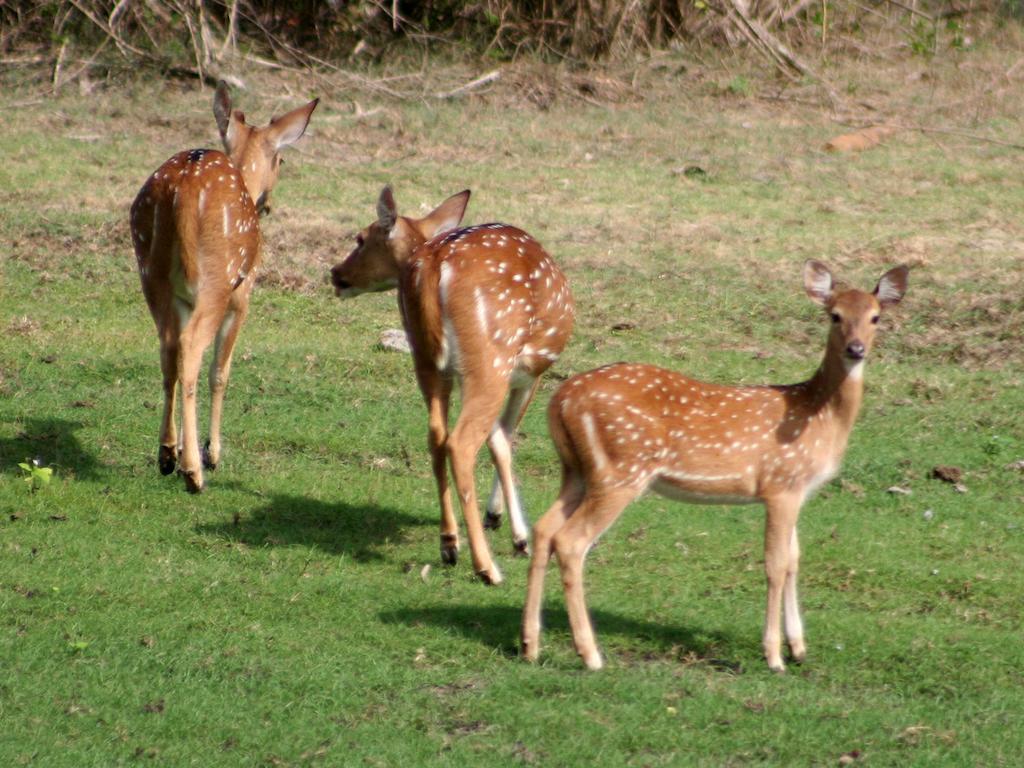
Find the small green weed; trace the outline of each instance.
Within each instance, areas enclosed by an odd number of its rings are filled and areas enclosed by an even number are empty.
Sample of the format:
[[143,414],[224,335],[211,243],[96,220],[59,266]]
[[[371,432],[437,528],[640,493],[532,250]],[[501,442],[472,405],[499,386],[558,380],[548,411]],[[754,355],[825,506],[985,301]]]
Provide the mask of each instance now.
[[936,53],[937,37],[935,23],[922,19],[916,19],[909,34],[909,45],[912,52],[916,55],[926,58],[931,58]]
[[28,485],[30,493],[35,493],[50,484],[54,471],[52,467],[47,467],[42,465],[42,460],[38,458],[34,458],[18,464],[23,473],[23,481]]
[[753,87],[750,81],[747,77],[740,75],[735,75],[730,81],[726,87],[727,91],[733,95],[745,97],[750,96],[753,92]]

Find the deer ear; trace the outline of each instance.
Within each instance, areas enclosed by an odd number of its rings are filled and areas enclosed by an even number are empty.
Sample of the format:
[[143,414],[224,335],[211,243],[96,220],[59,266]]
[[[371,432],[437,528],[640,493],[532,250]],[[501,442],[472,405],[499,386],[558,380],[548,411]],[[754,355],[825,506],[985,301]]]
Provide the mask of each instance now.
[[834,285],[833,278],[828,268],[821,262],[814,260],[809,260],[805,262],[803,275],[805,291],[813,302],[826,306],[832,298]]
[[886,272],[879,281],[875,289],[874,294],[882,307],[886,308],[900,302],[904,295],[908,286],[909,268],[905,265],[901,265]]
[[391,187],[388,185],[383,188],[380,194],[377,205],[378,225],[385,231],[390,233],[394,227],[397,220],[397,208]]
[[421,232],[428,240],[441,233],[456,228],[460,224],[465,213],[471,193],[470,190],[464,190],[447,199],[429,214],[418,222]]
[[245,127],[245,115],[240,111],[232,110],[232,103],[227,83],[222,80],[218,84],[215,94],[213,106],[213,111],[222,140],[225,149],[230,156],[240,141],[240,131]]
[[213,110],[217,124],[217,126],[222,138],[226,137],[228,131],[231,114],[232,104],[228,85],[225,81],[220,80],[217,85],[214,97]]
[[303,136],[308,126],[309,121],[314,110],[318,104],[319,99],[315,99],[304,106],[300,107],[272,120],[270,138],[276,152],[294,143]]

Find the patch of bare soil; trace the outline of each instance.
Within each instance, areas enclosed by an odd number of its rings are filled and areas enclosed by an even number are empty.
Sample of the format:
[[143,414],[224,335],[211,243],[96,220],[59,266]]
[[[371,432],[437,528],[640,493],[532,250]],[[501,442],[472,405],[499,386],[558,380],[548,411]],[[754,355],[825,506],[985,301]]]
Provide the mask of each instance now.
[[508,70],[502,88],[497,91],[497,98],[513,104],[530,105],[545,111],[560,100],[577,101],[601,105],[635,103],[642,100],[642,94],[636,90],[624,75],[608,71],[573,71],[537,64],[522,64]]
[[296,212],[275,213],[262,223],[264,239],[264,258],[257,280],[260,285],[275,287],[309,295],[326,289],[330,268],[342,260],[354,245],[354,232],[340,224],[323,218],[311,219]]
[[[847,245],[827,259],[838,279],[871,280],[896,263],[911,266],[910,290],[904,303],[886,315],[885,345],[925,359],[958,365],[970,370],[1001,370],[1024,365],[1024,298],[1020,269],[1024,261],[1024,228],[1012,222],[996,222],[985,219],[947,233],[898,236]],[[759,277],[754,280],[794,280],[792,263],[756,261],[750,265],[751,272]],[[868,290],[873,286],[864,284],[857,286]]]
[[[1002,285],[983,294],[975,294],[967,290],[950,293],[941,303],[928,305],[914,310],[923,325],[923,330],[904,329],[902,343],[923,357],[935,357],[971,370],[1003,370],[1009,368],[1019,369],[1024,363],[1024,335],[1024,298],[1018,285]],[[999,276],[1003,282],[1008,276]]]
[[60,276],[73,275],[82,279],[93,279],[100,273],[133,269],[132,247],[129,239],[127,221],[122,224],[115,222],[105,222],[96,226],[73,231],[60,232],[44,225],[29,229],[10,240],[8,255],[11,260],[21,262],[42,275],[44,280],[55,279]]

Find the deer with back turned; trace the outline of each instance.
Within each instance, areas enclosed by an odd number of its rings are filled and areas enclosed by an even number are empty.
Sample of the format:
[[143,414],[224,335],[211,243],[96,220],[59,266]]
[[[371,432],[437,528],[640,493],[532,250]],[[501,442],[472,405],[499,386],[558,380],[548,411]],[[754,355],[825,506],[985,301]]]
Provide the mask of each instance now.
[[[529,532],[514,481],[511,465],[513,435],[536,390],[541,376],[562,352],[574,323],[574,303],[564,276],[539,243],[519,228],[497,223],[459,228],[470,194],[468,190],[452,196],[425,217],[417,219],[399,216],[391,189],[387,186],[379,196],[377,221],[359,233],[354,251],[330,272],[337,295],[343,298],[398,287],[400,309],[412,352],[416,377],[429,412],[428,444],[441,508],[441,556],[444,563],[455,563],[459,548],[458,525],[454,516],[447,471],[449,461],[465,519],[474,568],[479,577],[488,584],[501,583],[502,576],[490,553],[477,506],[474,476],[475,457],[486,440],[497,470],[488,506],[487,528],[500,525],[502,502],[507,505],[515,550],[525,555]],[[449,432],[447,415],[454,382],[460,383],[462,407],[454,427]]]
[[[143,291],[159,335],[164,403],[159,439],[158,464],[161,474],[170,474],[177,467],[191,493],[203,489],[203,466],[213,470],[220,460],[222,407],[235,344],[246,317],[262,249],[259,215],[269,210],[269,195],[276,182],[281,162],[280,151],[303,136],[318,99],[277,118],[264,128],[247,125],[243,112],[233,110],[227,86],[221,81],[215,92],[213,110],[225,150],[194,149],[173,155],[151,175],[140,190],[130,210],[130,228]],[[201,456],[198,440],[196,389],[204,352],[212,342],[215,348],[209,374],[211,401],[209,440]],[[181,433],[179,438],[175,414],[178,388],[182,398]]]
[[812,492],[836,474],[861,405],[864,367],[881,311],[899,302],[907,289],[908,269],[900,265],[884,274],[872,292],[837,287],[828,268],[812,260],[804,266],[804,288],[811,299],[825,308],[831,323],[823,361],[811,379],[791,386],[726,386],[697,381],[652,365],[614,364],[577,375],[560,386],[548,407],[549,428],[562,464],[562,488],[556,501],[535,526],[522,628],[522,652],[529,661],[538,658],[541,606],[546,568],[552,553],[558,558],[575,648],[588,668],[603,666],[586,607],[582,579],[584,559],[591,546],[632,500],[648,490],[686,502],[702,504],[764,503],[766,514],[764,541],[767,602],[762,651],[771,670],[784,671],[781,647],[781,615],[785,612],[785,633],[793,660],[803,661],[806,649],[797,596],[799,554],[797,520],[801,507]]

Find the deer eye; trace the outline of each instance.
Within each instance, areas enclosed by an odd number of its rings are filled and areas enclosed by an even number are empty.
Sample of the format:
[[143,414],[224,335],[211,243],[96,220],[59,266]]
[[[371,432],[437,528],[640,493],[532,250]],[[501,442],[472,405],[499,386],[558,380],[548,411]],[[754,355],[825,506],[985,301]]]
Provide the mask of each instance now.
[[831,313],[831,318],[834,323],[837,323],[841,321],[841,318],[839,314],[840,313],[834,312]]
[[870,322],[873,324],[877,324],[879,321],[879,315],[874,315],[870,318]]
[[362,247],[364,244],[364,238],[361,234],[357,234],[356,239],[357,247]]

